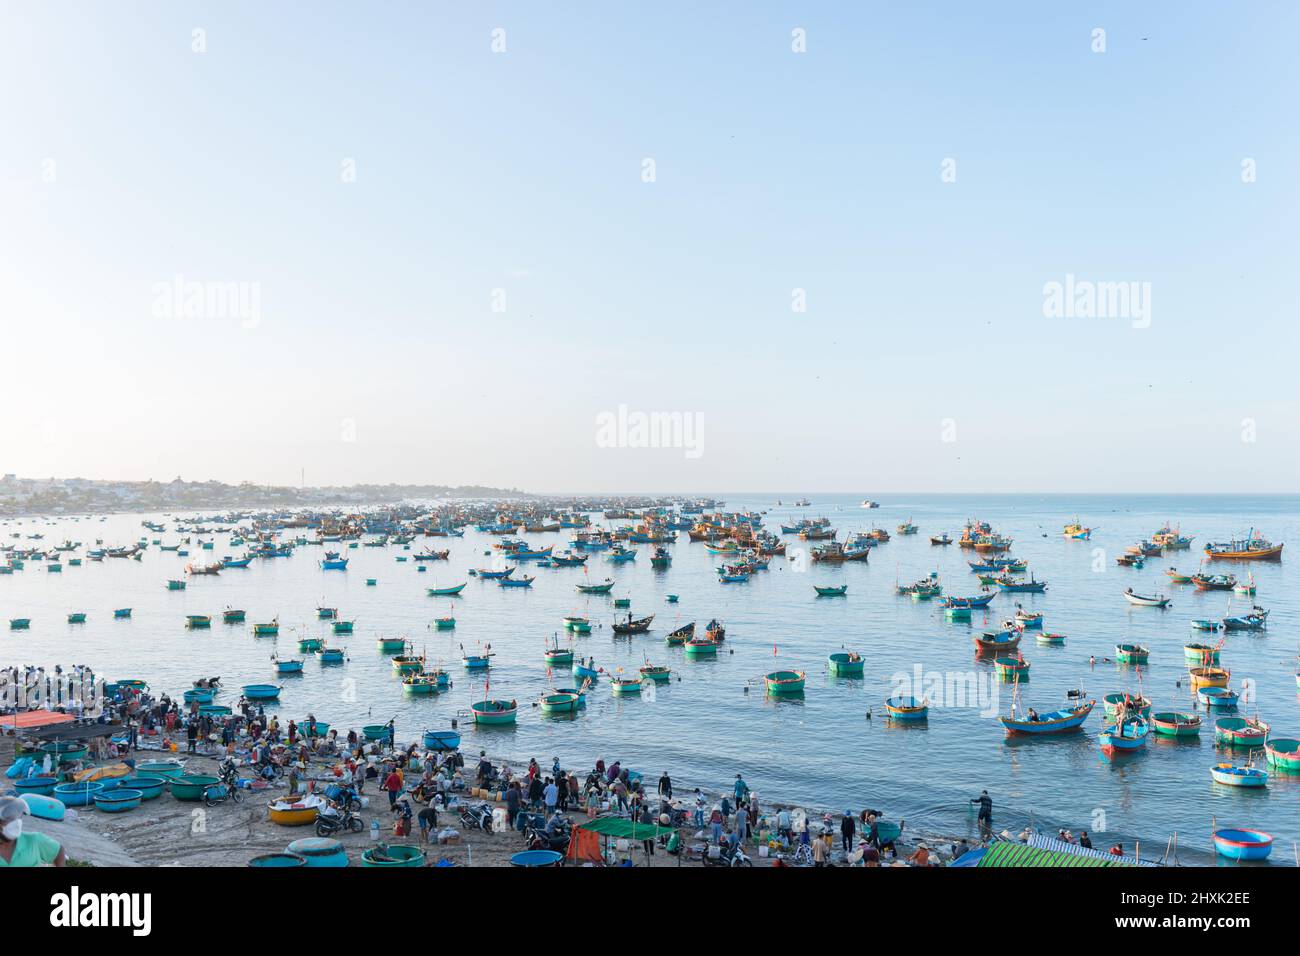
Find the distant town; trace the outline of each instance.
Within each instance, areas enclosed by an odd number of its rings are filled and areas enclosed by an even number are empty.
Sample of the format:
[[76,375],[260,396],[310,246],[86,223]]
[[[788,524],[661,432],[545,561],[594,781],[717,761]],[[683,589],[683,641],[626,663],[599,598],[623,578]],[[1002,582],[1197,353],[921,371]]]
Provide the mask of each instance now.
[[100,513],[189,509],[287,508],[392,502],[434,498],[467,498],[520,499],[534,497],[519,490],[477,486],[410,485],[402,484],[305,487],[260,485],[247,482],[232,485],[217,481],[186,481],[179,477],[167,482],[94,480],[81,478],[23,478],[7,473],[0,481],[0,516]]

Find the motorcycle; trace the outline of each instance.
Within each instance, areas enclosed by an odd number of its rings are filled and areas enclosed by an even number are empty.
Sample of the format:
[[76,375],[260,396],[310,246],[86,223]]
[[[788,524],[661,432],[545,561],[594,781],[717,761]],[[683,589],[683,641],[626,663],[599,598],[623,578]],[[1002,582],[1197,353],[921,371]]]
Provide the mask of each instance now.
[[563,853],[567,851],[571,837],[570,829],[566,826],[563,830],[550,835],[543,829],[531,827],[527,828],[524,833],[525,844],[529,850],[551,850]]
[[332,804],[319,813],[315,825],[315,831],[318,836],[324,837],[336,832],[347,831],[359,833],[363,831],[365,825],[361,818],[353,812],[350,806],[339,807]]
[[[752,862],[740,845],[736,844],[735,846],[727,845],[721,847],[709,846],[702,857],[703,864],[707,866],[726,866],[731,867],[752,866]],[[717,853],[715,857],[714,853],[715,849]]]
[[472,829],[481,829],[487,832],[492,832],[492,808],[485,804],[462,808],[459,817],[462,826]]
[[242,799],[237,772],[232,766],[223,766],[219,771],[219,783],[207,787],[204,792],[204,802],[206,806],[212,807],[222,803],[229,799],[236,803],[240,803]]

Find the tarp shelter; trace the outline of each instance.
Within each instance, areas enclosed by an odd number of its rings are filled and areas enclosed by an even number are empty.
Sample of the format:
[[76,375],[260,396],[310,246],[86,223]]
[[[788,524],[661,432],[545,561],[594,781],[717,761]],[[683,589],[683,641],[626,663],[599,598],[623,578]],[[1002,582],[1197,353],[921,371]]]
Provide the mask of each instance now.
[[625,839],[639,841],[654,839],[662,835],[669,836],[677,832],[674,828],[642,823],[625,818],[612,816],[598,818],[578,824],[573,830],[566,858],[572,861],[602,862],[605,858],[600,847],[601,838]]
[[1119,861],[1128,865],[1150,867],[1158,866],[1154,862],[1140,860],[1130,855],[1115,856],[1106,851],[1093,848],[1083,847],[1076,844],[1066,842],[1053,837],[1041,835],[1036,835],[1029,838],[1028,845],[1036,848],[1062,852],[1072,855],[1100,858],[1109,861]]
[[108,737],[123,732],[121,725],[101,724],[81,724],[73,725],[63,724],[37,728],[19,728],[18,733],[26,740],[63,741],[83,741],[101,737]]
[[40,710],[32,710],[9,715],[0,716],[0,729],[22,729],[48,726],[58,724],[73,722],[76,718],[71,714]]

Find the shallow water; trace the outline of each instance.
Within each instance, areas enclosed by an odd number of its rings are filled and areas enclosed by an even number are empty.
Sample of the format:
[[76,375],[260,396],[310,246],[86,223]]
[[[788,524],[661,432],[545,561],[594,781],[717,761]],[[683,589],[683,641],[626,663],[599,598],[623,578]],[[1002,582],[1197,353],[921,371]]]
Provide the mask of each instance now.
[[[485,694],[460,666],[461,650],[492,644],[491,696],[518,697],[522,711],[514,728],[476,728],[462,718],[465,750],[588,768],[598,755],[642,771],[652,780],[668,768],[677,784],[726,789],[738,771],[764,799],[840,809],[872,806],[923,830],[974,835],[969,799],[987,787],[995,802],[995,826],[1088,829],[1098,846],[1141,839],[1143,855],[1159,855],[1176,832],[1183,861],[1207,861],[1212,823],[1265,829],[1277,837],[1274,863],[1292,863],[1292,841],[1300,838],[1300,778],[1274,773],[1262,793],[1225,788],[1210,781],[1209,769],[1218,759],[1210,715],[1197,742],[1151,740],[1146,753],[1108,763],[1097,748],[1103,694],[1142,689],[1160,711],[1193,707],[1181,646],[1218,638],[1190,630],[1190,618],[1223,617],[1229,596],[1168,583],[1164,568],[1196,569],[1204,542],[1241,534],[1253,524],[1274,541],[1292,542],[1282,563],[1218,564],[1216,570],[1255,574],[1259,603],[1273,610],[1266,633],[1228,635],[1222,655],[1234,678],[1254,680],[1256,708],[1279,736],[1299,736],[1295,632],[1300,503],[1294,496],[1003,496],[879,495],[881,510],[858,509],[861,496],[814,496],[811,508],[776,507],[796,494],[728,496],[726,510],[768,510],[767,524],[823,514],[843,533],[879,524],[894,538],[874,551],[869,565],[811,566],[779,558],[747,584],[720,585],[712,570],[719,560],[681,534],[670,570],[654,571],[645,545],[634,563],[614,565],[597,553],[588,562],[590,579],[616,578],[615,596],[630,596],[635,615],[656,614],[649,636],[614,639],[612,599],[576,593],[582,569],[538,568],[532,589],[506,589],[465,573],[490,564],[491,537],[468,530],[464,539],[418,538],[409,552],[398,547],[350,549],[348,572],[321,571],[318,546],[190,582],[183,593],[164,590],[190,560],[212,560],[233,552],[221,535],[211,553],[192,546],[189,560],[151,548],[140,562],[110,559],[50,575],[39,561],[0,581],[0,618],[31,617],[30,632],[3,632],[0,664],[88,664],[110,679],[138,677],[176,695],[199,676],[220,675],[231,691],[245,683],[284,683],[276,711],[284,718],[314,715],[341,730],[395,718],[399,739],[444,726]],[[1033,672],[1021,699],[1041,712],[1062,706],[1067,689],[1083,688],[1100,702],[1081,733],[1058,739],[1007,742],[993,714],[1006,713],[1011,693],[973,653],[971,634],[1011,616],[1016,600],[1045,614],[1045,629],[1069,635],[1064,648],[1021,644]],[[929,545],[928,536],[945,530],[956,539],[967,516],[982,518],[1016,540],[1011,552],[1050,586],[1044,595],[1001,595],[969,624],[946,623],[936,604],[895,597],[894,585],[939,570],[947,594],[977,594],[978,583],[965,564],[974,553]],[[577,652],[607,669],[633,670],[647,660],[673,667],[673,681],[630,699],[614,698],[602,680],[577,718],[544,718],[531,705],[548,687],[574,683],[567,673],[550,680],[541,654],[565,615],[578,612],[605,626],[576,641]],[[893,726],[883,717],[891,676],[924,672],[975,676],[999,697],[969,706],[933,706],[924,726]],[[67,538],[122,546],[141,536],[175,542],[141,527],[142,514],[106,518],[7,521],[4,542],[41,531],[47,548]],[[454,674],[453,690],[435,698],[407,697],[374,640],[381,634],[404,634]],[[672,627],[717,616],[727,624],[727,640],[716,660],[692,661],[662,641]],[[1144,570],[1119,568],[1113,558],[1169,520],[1196,536],[1192,550],[1149,559]],[[350,651],[347,664],[325,667],[308,658],[303,676],[276,678],[269,656],[294,657],[299,633],[316,634]],[[807,692],[798,700],[769,700],[755,679],[776,668],[807,671]],[[864,679],[828,677],[826,655],[842,647],[860,650],[869,659]],[[1152,664],[1140,669],[1098,662],[1123,641],[1148,645]],[[334,637],[314,613],[321,603],[356,621],[356,634]],[[1121,594],[1126,587],[1173,596],[1170,610],[1130,607]],[[1076,513],[1095,529],[1091,542],[1068,540],[1059,531]],[[425,547],[452,550],[449,562],[396,562]],[[425,587],[470,582],[456,600],[427,598]],[[253,638],[252,623],[279,616],[280,638]],[[847,598],[817,598],[812,584],[849,583]],[[223,626],[219,614],[227,606],[247,609],[247,625]],[[186,614],[213,614],[211,631],[187,631]],[[567,533],[524,535],[531,544],[566,546]],[[431,629],[450,607],[458,621],[454,632]],[[911,518],[918,535],[901,538],[893,527]],[[70,611],[87,611],[88,624],[65,624]],[[131,620],[113,620],[112,608],[132,606]],[[1251,603],[1234,597],[1234,614]]]

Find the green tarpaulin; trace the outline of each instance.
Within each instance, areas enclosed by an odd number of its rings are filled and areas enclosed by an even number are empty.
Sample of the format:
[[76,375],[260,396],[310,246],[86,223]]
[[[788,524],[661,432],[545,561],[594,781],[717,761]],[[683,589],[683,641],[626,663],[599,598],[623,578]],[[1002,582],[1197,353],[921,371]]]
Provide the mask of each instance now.
[[1009,842],[997,842],[987,848],[976,865],[982,867],[1130,867],[1134,865],[1118,859],[1074,855],[1070,853],[1032,847],[1024,844]]
[[641,840],[653,839],[661,835],[669,836],[676,832],[673,828],[660,826],[656,824],[638,823],[623,817],[602,817],[579,824],[577,828],[608,837]]

